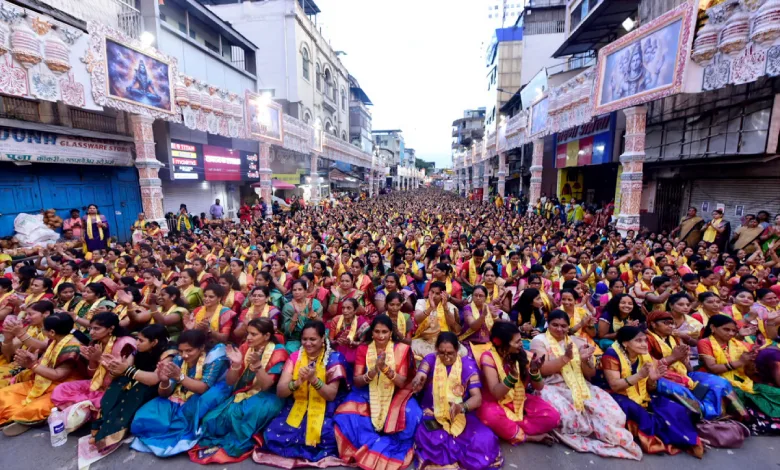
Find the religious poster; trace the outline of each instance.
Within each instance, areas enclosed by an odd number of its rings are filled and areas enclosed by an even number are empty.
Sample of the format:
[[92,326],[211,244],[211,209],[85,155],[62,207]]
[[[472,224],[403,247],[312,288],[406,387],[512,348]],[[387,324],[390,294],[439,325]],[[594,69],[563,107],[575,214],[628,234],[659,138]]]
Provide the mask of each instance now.
[[145,54],[133,48],[124,45],[110,38],[106,38],[107,84],[107,94],[115,98],[166,111],[172,111],[170,68],[168,63]]

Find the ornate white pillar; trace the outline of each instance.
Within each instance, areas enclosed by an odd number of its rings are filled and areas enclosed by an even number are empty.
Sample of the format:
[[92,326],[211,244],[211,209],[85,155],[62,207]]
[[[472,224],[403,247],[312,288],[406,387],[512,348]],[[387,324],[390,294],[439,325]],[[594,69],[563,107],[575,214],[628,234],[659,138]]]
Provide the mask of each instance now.
[[625,151],[619,158],[623,167],[623,172],[621,176],[621,204],[616,227],[624,237],[629,230],[638,231],[640,227],[640,211],[642,190],[643,166],[645,155],[646,113],[648,109],[644,106],[638,106],[622,110],[626,117]]
[[155,144],[152,125],[155,119],[139,115],[130,116],[133,133],[136,154],[135,165],[139,174],[139,183],[143,210],[147,220],[158,222],[163,233],[168,233],[168,227],[164,217],[163,202],[163,194],[158,173],[163,164],[156,159],[155,150]]
[[499,153],[499,166],[497,175],[498,177],[498,194],[503,198],[505,195],[505,184],[507,171],[506,164],[506,153],[502,152],[503,153]]
[[543,167],[544,145],[544,139],[535,139],[533,143],[532,164],[530,168],[531,175],[530,184],[530,193],[529,198],[528,211],[532,213],[534,205],[541,195],[542,173]]
[[259,146],[260,150],[259,155],[259,167],[261,190],[261,196],[265,203],[267,208],[265,217],[269,219],[273,217],[272,206],[273,201],[272,194],[272,171],[270,167],[270,158],[271,144],[260,141]]
[[320,200],[320,181],[318,171],[318,153],[312,152],[310,156],[310,166],[311,203],[315,206],[319,204]]

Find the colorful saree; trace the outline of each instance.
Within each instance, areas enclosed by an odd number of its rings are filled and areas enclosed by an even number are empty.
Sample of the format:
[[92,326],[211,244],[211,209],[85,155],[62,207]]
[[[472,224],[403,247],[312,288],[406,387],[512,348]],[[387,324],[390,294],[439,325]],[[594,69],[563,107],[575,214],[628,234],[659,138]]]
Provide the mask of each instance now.
[[302,346],[300,340],[304,325],[309,320],[310,308],[315,312],[318,318],[322,318],[322,307],[318,300],[314,299],[309,303],[308,301],[302,311],[298,313],[298,317],[295,325],[291,325],[295,312],[293,302],[286,304],[282,310],[282,320],[281,329],[285,338],[285,347],[290,354],[296,352]]
[[[516,402],[512,400],[504,400],[498,401],[489,390],[483,388],[482,397],[482,403],[476,412],[482,423],[489,427],[498,437],[514,445],[524,442],[527,435],[535,436],[551,432],[558,427],[560,420],[560,415],[556,409],[538,396],[525,393],[521,401],[521,409],[516,409]],[[496,351],[492,349],[481,354],[480,361],[480,369],[491,368],[498,371],[498,365],[495,359]],[[501,364],[504,374],[509,372],[508,364]],[[529,380],[527,380],[523,388],[527,388]]]
[[[704,452],[704,448],[698,436],[690,411],[682,405],[663,395],[651,395],[647,390],[647,379],[642,379],[626,391],[610,393],[626,415],[626,426],[646,454],[667,453],[673,456],[685,449],[700,459]],[[601,361],[602,369],[619,372],[623,378],[634,375],[644,363],[644,359],[640,357],[632,363],[621,347],[614,343],[603,355]],[[659,383],[666,379],[660,378]],[[648,354],[647,359],[652,360]]]
[[[194,462],[202,464],[218,463],[220,464],[238,462],[250,457],[254,446],[254,436],[263,432],[266,427],[280,412],[284,403],[276,394],[276,384],[288,355],[283,345],[270,343],[265,368],[266,372],[274,378],[274,384],[270,389],[259,392],[252,389],[256,374],[246,367],[248,346],[245,342],[240,349],[245,359],[242,373],[238,382],[233,388],[233,393],[228,399],[204,416],[201,427],[202,436],[198,446],[189,452],[190,459]],[[266,359],[264,350],[263,361]]]
[[[22,424],[37,424],[47,419],[54,405],[51,399],[52,392],[60,383],[43,380],[37,381],[35,374],[30,373],[18,378],[16,383],[0,390],[0,426],[13,422],[18,422]],[[69,335],[56,344],[50,343],[45,354],[44,358],[51,353],[54,363],[52,366],[47,360],[49,367],[58,367],[72,360],[75,369],[80,353],[80,344],[73,336]],[[73,380],[79,378],[75,371],[64,381]],[[22,377],[25,381],[19,381]]]
[[[340,456],[347,463],[354,464],[364,469],[400,470],[407,467],[412,463],[415,432],[422,417],[422,412],[416,400],[411,399],[411,390],[407,388],[400,389],[395,388],[388,404],[385,421],[378,430],[374,424],[372,417],[378,413],[372,406],[377,407],[382,400],[381,395],[372,400],[369,385],[352,391],[336,411],[334,418],[335,426],[335,434]],[[413,358],[409,345],[397,343],[392,346],[396,374],[410,378],[410,371],[413,372]],[[364,344],[357,349],[356,365],[366,366],[368,345]]]
[[[501,468],[503,464],[503,457],[501,453],[499,439],[473,412],[458,416],[450,426],[450,431],[445,430],[440,424],[436,430],[429,430],[425,422],[431,420],[441,421],[435,416],[436,407],[434,398],[436,368],[438,362],[436,354],[430,354],[421,361],[419,372],[423,372],[428,376],[422,394],[421,407],[423,411],[422,425],[418,426],[415,435],[415,445],[418,469],[465,468],[471,470],[477,470],[491,468]],[[447,378],[437,379],[450,381],[454,379],[457,383],[456,390],[452,390],[453,394],[461,394],[461,399],[467,396],[471,389],[481,389],[477,365],[471,358],[459,358],[461,372],[459,377],[450,378],[449,375],[456,366],[457,362],[451,366],[444,366]],[[460,425],[457,424],[458,418],[462,418]]]
[[[148,402],[137,411],[130,427],[131,433],[136,436],[130,448],[140,452],[151,453],[159,457],[167,457],[188,451],[196,445],[200,436],[199,427],[204,416],[227,398],[232,389],[222,380],[228,367],[224,345],[218,344],[205,355],[202,370],[198,367],[187,370],[187,377],[194,378],[201,374],[200,380],[209,385],[209,389],[201,395],[193,394],[179,385],[170,385],[176,387],[176,391],[168,398],[158,397]],[[181,367],[183,360],[178,356],[173,361]]]
[[[342,402],[346,388],[346,362],[340,353],[332,351],[326,361],[325,371],[326,377],[325,382],[329,384],[340,381],[340,389],[335,400],[326,402],[323,421],[320,430],[319,442],[314,446],[306,444],[308,423],[308,405],[306,404],[306,412],[297,428],[287,423],[296,401],[293,397],[288,400],[282,411],[264,430],[260,444],[255,450],[253,458],[257,463],[288,468],[295,466],[315,466],[319,467],[343,464],[338,458],[338,452],[334,428],[333,415],[336,409]],[[296,350],[286,361],[283,372],[294,373],[295,365],[301,352]],[[310,387],[309,392],[317,393]]]

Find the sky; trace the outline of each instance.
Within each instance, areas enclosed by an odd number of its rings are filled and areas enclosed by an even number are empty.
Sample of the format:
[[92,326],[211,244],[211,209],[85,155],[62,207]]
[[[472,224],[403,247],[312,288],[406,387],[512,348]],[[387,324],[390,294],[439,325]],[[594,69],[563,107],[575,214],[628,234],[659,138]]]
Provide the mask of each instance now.
[[482,18],[488,16],[484,0],[315,0],[322,11],[316,20],[334,50],[348,53],[341,60],[372,101],[372,129],[402,129],[406,147],[415,148],[417,158],[436,162],[436,167],[451,167],[452,122],[462,116],[464,110],[484,106],[486,99],[486,72],[481,53],[482,45],[490,40]]

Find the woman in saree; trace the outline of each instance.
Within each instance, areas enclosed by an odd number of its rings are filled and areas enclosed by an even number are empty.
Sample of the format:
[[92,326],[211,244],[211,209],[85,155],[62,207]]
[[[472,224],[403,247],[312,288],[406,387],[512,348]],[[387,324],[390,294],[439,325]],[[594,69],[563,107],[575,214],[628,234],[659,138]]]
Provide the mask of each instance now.
[[524,349],[530,347],[530,340],[538,334],[546,330],[546,316],[543,311],[544,305],[544,301],[540,290],[530,287],[523,290],[510,312],[510,317],[518,326],[523,337]]
[[427,280],[426,272],[424,264],[416,260],[415,253],[413,249],[404,249],[403,261],[406,263],[406,271],[414,280],[414,287],[417,295],[422,295],[423,291],[424,291]]
[[627,294],[617,294],[607,303],[598,321],[598,345],[604,352],[611,346],[616,337],[618,330],[624,326],[639,326],[644,320],[644,316],[639,306],[633,298]]
[[33,425],[41,423],[47,419],[54,405],[51,400],[51,395],[55,387],[62,383],[79,378],[77,370],[80,344],[71,334],[74,324],[70,316],[61,313],[51,315],[44,320],[43,327],[48,344],[41,358],[29,350],[18,349],[13,360],[21,367],[30,371],[17,379],[14,384],[0,389],[0,426],[8,425],[2,431],[7,436],[15,436],[25,432]]
[[690,207],[686,216],[681,219],[680,225],[671,232],[672,236],[679,232],[679,240],[685,242],[687,246],[691,247],[697,245],[702,236],[701,229],[704,223],[703,219],[697,215],[697,209],[694,207]]
[[463,325],[468,328],[459,335],[459,340],[468,348],[470,357],[475,360],[479,360],[484,352],[491,348],[490,337],[490,333],[493,326],[500,318],[492,311],[487,303],[488,290],[484,285],[475,286],[471,297],[472,301],[463,308]]
[[359,305],[355,299],[349,298],[344,301],[341,310],[341,315],[336,316],[327,323],[330,342],[334,349],[343,355],[347,364],[347,377],[351,379],[355,363],[357,350],[361,342],[360,340],[369,326],[368,320],[364,317],[357,315],[357,309]]
[[582,297],[575,289],[565,288],[560,292],[560,307],[567,315],[571,319],[570,330],[570,334],[577,336],[583,339],[590,345],[595,347],[595,354],[599,355],[603,352],[598,346],[594,339],[597,334],[596,326],[597,320],[588,310],[579,304]]
[[324,323],[319,320],[310,320],[303,326],[301,334],[301,348],[292,353],[285,364],[275,392],[282,399],[290,398],[281,412],[264,430],[261,446],[257,447],[253,458],[258,464],[269,464],[290,468],[304,465],[321,467],[344,464],[337,458],[338,452],[333,419],[333,414],[342,401],[347,387],[346,362],[341,354],[333,350],[328,342]]
[[531,349],[536,357],[546,357],[540,369],[546,383],[541,392],[541,397],[558,411],[562,420],[554,433],[559,440],[578,452],[591,452],[603,457],[613,457],[640,460],[642,455],[640,447],[635,443],[631,434],[625,427],[626,416],[617,403],[603,390],[589,383],[586,378],[594,377],[596,371],[593,359],[594,347],[578,336],[570,335],[570,319],[563,310],[555,310],[548,316],[548,329],[546,333],[537,335],[531,342]]
[[[317,283],[315,274],[310,272],[302,274],[300,279],[304,279],[307,283],[307,298],[318,300],[323,308],[323,311],[328,311],[328,304],[330,296],[330,290],[322,286],[322,279],[320,279],[320,284]],[[319,264],[315,264],[316,267]]]
[[15,298],[14,284],[12,280],[4,277],[0,277],[0,331],[2,331],[2,323],[6,317],[14,312],[15,308],[15,304],[11,301],[16,299]]
[[353,277],[354,282],[354,286],[360,294],[358,300],[361,305],[360,315],[365,315],[371,320],[376,313],[373,303],[375,291],[375,288],[371,278],[368,274],[364,274],[365,264],[360,258],[355,258],[352,262],[350,271]]
[[349,298],[355,299],[359,303],[358,315],[365,315],[363,292],[355,287],[355,276],[350,272],[344,272],[339,277],[337,286],[332,287],[328,309],[328,314],[326,319],[330,319],[342,314],[342,307],[345,300]]
[[410,347],[402,342],[391,319],[385,315],[377,315],[365,335],[365,341],[358,348],[354,374],[354,388],[337,410],[334,417],[336,438],[341,459],[350,464],[355,464],[365,470],[392,468],[406,468],[412,463],[415,431],[422,417],[422,411],[407,386],[407,380],[414,369],[413,357]]
[[755,217],[751,217],[746,221],[746,225],[737,228],[734,232],[732,247],[733,251],[744,250],[749,255],[756,251],[757,247],[753,242],[756,242],[764,231],[764,227],[760,226],[758,221]]
[[272,275],[266,271],[260,271],[256,273],[255,286],[264,287],[268,287],[270,290],[269,302],[275,307],[280,310],[282,310],[286,302],[283,294],[272,281]]
[[710,292],[705,292],[698,295],[698,303],[699,307],[696,311],[691,313],[691,316],[701,324],[706,325],[711,317],[721,313],[723,309],[723,302],[717,294]]
[[367,262],[364,270],[366,275],[368,275],[374,287],[375,288],[380,285],[384,277],[386,269],[385,265],[380,253],[376,251],[371,251],[366,254]]
[[530,362],[523,347],[523,337],[517,325],[507,322],[496,322],[490,332],[492,348],[481,354],[479,363],[484,391],[482,404],[477,410],[477,415],[481,421],[502,439],[513,445],[525,442],[540,442],[551,446],[554,440],[550,434],[559,425],[560,415],[554,408],[537,395],[526,394],[526,390],[530,384],[537,393],[544,388],[544,383],[540,370],[545,357],[537,357]]
[[230,262],[230,273],[237,281],[239,288],[238,290],[243,294],[247,294],[254,285],[254,278],[245,272],[245,262],[239,259],[232,259]]
[[207,350],[208,335],[201,329],[183,331],[178,340],[178,355],[171,360],[159,362],[156,371],[160,381],[157,389],[159,396],[146,403],[137,411],[129,429],[136,437],[130,448],[140,452],[152,453],[158,457],[167,457],[188,451],[198,442],[198,428],[204,416],[230,396],[231,388],[222,380],[228,367],[224,344],[217,344],[211,350]]
[[[101,400],[105,392],[115,377],[107,369],[105,363],[112,359],[126,360],[136,353],[136,341],[125,329],[120,326],[118,317],[112,312],[103,312],[95,315],[91,320],[89,329],[90,345],[80,347],[81,356],[88,361],[87,371],[88,379],[69,382],[58,385],[53,391],[51,399],[53,404],[67,413],[69,407],[84,401],[90,401],[94,410],[100,412]],[[69,428],[77,428],[96,416],[87,416],[84,421],[77,423],[69,423]]]
[[137,353],[125,359],[113,357],[102,359],[102,362],[114,378],[102,398],[99,415],[91,424],[92,434],[90,442],[98,453],[105,455],[119,445],[128,435],[131,422],[136,413],[144,404],[157,396],[157,388],[160,380],[155,370],[159,362],[169,351],[168,333],[164,326],[157,324],[148,326],[139,332],[137,339]]
[[423,419],[415,434],[415,451],[417,458],[417,468],[421,470],[429,468],[465,468],[473,470],[502,467],[503,462],[498,437],[480,421],[475,412],[482,403],[481,384],[477,365],[470,357],[460,357],[458,337],[452,332],[441,332],[436,340],[435,351],[424,358],[411,384],[414,393],[423,392],[420,404],[423,411]]
[[270,283],[280,292],[282,296],[286,296],[292,286],[293,277],[288,273],[285,270],[284,262],[280,259],[276,258],[271,262],[270,275]]
[[700,459],[703,455],[704,447],[697,434],[693,419],[692,412],[663,394],[650,394],[655,390],[667,369],[667,365],[652,358],[648,352],[647,336],[637,326],[627,325],[619,329],[615,340],[602,357],[601,364],[612,397],[620,406],[626,415],[626,425],[644,452],[649,454],[664,453],[675,455],[684,449]]
[[231,364],[226,377],[227,386],[232,387],[232,394],[228,399],[205,415],[202,422],[202,436],[198,446],[189,452],[191,461],[202,464],[217,463],[221,464],[243,461],[250,456],[255,444],[254,436],[263,432],[267,426],[281,411],[284,401],[276,395],[276,385],[288,356],[284,346],[276,343],[274,325],[268,317],[251,318],[246,327],[246,341],[238,348],[227,346],[227,356]]
[[717,209],[711,212],[713,218],[704,225],[702,240],[708,243],[706,245],[714,244],[717,246],[720,252],[725,252],[731,236],[731,224],[723,218],[724,214],[723,210]]
[[[401,286],[401,276],[395,272],[386,275],[383,283],[376,292],[374,300],[374,305],[378,314],[386,312],[386,299],[387,295],[396,292],[402,295],[404,299],[403,305],[404,309],[408,313],[414,311],[414,305],[413,301],[416,297],[414,288],[408,285],[404,287]],[[398,269],[405,269],[405,265],[401,260]],[[407,279],[411,279],[406,276],[404,275]]]
[[24,322],[17,317],[8,317],[4,323],[2,350],[2,356],[0,356],[0,388],[6,387],[12,383],[16,377],[23,373],[22,378],[31,373],[14,362],[16,351],[20,349],[32,352],[37,354],[45,350],[48,345],[48,339],[44,332],[44,319],[54,313],[54,305],[49,301],[40,301],[31,305],[26,309]]
[[105,216],[98,213],[98,207],[94,204],[90,204],[87,208],[87,213],[84,217],[83,221],[85,229],[84,235],[85,247],[85,252],[92,252],[96,250],[106,250],[110,236],[109,225]]
[[757,317],[756,313],[751,311],[754,304],[754,294],[750,291],[746,289],[738,287],[732,293],[733,299],[733,304],[724,307],[721,313],[734,319],[740,327],[753,320]]
[[239,317],[233,336],[239,342],[243,342],[247,335],[247,326],[252,319],[259,318],[266,318],[270,320],[273,325],[274,329],[275,342],[284,345],[284,335],[278,333],[281,323],[281,312],[274,306],[270,302],[270,292],[268,287],[255,286],[249,294],[249,298],[250,304],[248,308],[244,309]]
[[184,327],[184,319],[189,317],[189,313],[188,306],[183,298],[180,290],[174,286],[169,286],[162,288],[159,292],[159,296],[156,294],[152,294],[153,300],[160,306],[151,312],[152,317],[151,324],[157,324],[162,325],[166,328],[168,335],[168,340],[173,343],[177,341],[180,334]]
[[221,304],[238,313],[242,311],[242,306],[246,298],[245,294],[242,292],[239,284],[235,277],[231,274],[219,275],[218,283],[222,288],[224,292],[224,295],[221,300]]
[[388,294],[385,300],[386,310],[384,314],[389,317],[401,342],[411,345],[412,337],[412,332],[414,325],[410,314],[402,312],[405,299],[400,293],[396,292]]
[[305,281],[300,279],[292,282],[292,300],[283,307],[282,314],[282,319],[281,330],[285,338],[285,347],[290,355],[301,348],[301,336],[303,332],[303,328],[308,320],[322,320],[322,309],[319,303],[316,299],[310,300],[306,298],[306,293],[307,285]]
[[[437,281],[443,283],[446,288],[446,292],[451,302],[457,307],[465,306],[465,301],[463,299],[463,290],[460,283],[457,281],[452,279],[453,270],[452,266],[446,263],[437,263],[431,270],[431,281],[425,284],[424,297],[427,299],[432,283]],[[418,299],[419,304],[420,299]]]
[[191,268],[187,268],[181,272],[178,278],[178,288],[180,289],[182,297],[185,301],[190,311],[194,310],[203,305],[203,291],[199,286],[195,285],[197,277],[197,274],[195,270]]
[[224,290],[220,285],[214,284],[210,284],[203,290],[203,306],[196,308],[189,317],[184,320],[185,329],[198,329],[207,334],[209,340],[210,346],[217,343],[227,343],[233,330],[235,319],[238,315],[227,306],[223,306],[220,301],[224,296]]
[[691,349],[691,355],[695,357],[698,354],[696,348],[703,325],[690,315],[691,309],[691,304],[690,299],[687,294],[682,292],[671,296],[667,303],[667,310],[672,314],[674,322],[674,330],[673,335],[678,341],[687,344]]
[[702,339],[698,341],[698,352],[702,370],[722,377],[730,382],[740,400],[744,404],[749,417],[749,425],[753,434],[776,434],[780,421],[780,388],[765,384],[753,382],[745,370],[754,367],[759,351],[758,347],[751,350],[736,337],[739,331],[736,321],[726,315],[714,315],[702,332]]
[[770,289],[765,288],[761,288],[756,291],[756,296],[757,302],[753,305],[753,309],[758,318],[766,320],[777,317],[780,312],[780,300],[775,292]]
[[723,403],[731,403],[737,411],[742,407],[730,383],[721,377],[704,372],[693,372],[690,360],[690,347],[673,336],[674,320],[670,312],[654,311],[647,318],[647,333],[648,352],[650,356],[669,368],[663,375],[664,380],[658,382],[657,392],[670,398],[677,399],[684,405],[696,413],[701,413],[704,419],[712,420],[720,418],[724,413]]

